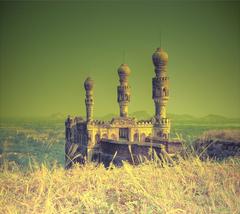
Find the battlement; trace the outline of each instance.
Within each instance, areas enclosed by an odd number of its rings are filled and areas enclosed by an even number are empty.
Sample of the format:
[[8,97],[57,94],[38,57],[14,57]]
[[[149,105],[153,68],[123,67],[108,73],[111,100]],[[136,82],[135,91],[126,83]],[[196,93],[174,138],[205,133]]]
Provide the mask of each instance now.
[[137,121],[137,125],[143,127],[144,127],[147,126],[145,127],[152,126],[153,126],[153,124],[151,120],[139,120],[141,121]]
[[160,124],[163,125],[169,125],[170,123],[170,119],[166,118],[162,118],[160,121]]
[[104,125],[109,124],[109,121],[98,120],[94,120],[89,123],[91,125]]

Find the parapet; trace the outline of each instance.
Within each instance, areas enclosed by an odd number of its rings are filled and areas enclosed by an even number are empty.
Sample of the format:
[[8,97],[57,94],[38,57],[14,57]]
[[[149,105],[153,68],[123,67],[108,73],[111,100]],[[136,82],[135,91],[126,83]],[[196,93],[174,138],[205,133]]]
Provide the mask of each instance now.
[[152,126],[152,121],[150,120],[139,120],[138,122],[137,120],[137,125],[140,126]]
[[109,124],[109,121],[98,120],[94,120],[90,122],[90,125],[105,125]]

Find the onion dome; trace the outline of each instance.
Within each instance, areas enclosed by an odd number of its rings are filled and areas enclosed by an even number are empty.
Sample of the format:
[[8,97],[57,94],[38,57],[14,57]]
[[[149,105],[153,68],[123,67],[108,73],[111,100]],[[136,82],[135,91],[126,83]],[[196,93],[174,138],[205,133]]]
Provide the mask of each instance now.
[[152,59],[153,63],[155,66],[166,65],[168,61],[168,54],[161,48],[157,48],[157,49],[152,56]]
[[89,77],[85,80],[84,84],[85,90],[92,90],[93,88],[94,83],[92,79]]
[[118,68],[118,72],[119,76],[126,76],[130,75],[131,71],[127,64],[120,64],[122,65]]

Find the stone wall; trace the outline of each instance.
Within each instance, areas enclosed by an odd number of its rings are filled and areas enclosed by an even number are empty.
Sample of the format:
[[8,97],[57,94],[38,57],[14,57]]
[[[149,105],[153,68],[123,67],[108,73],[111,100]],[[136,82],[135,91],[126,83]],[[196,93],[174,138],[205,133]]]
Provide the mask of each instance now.
[[127,161],[131,164],[137,164],[141,163],[145,160],[161,160],[161,153],[163,156],[166,152],[168,153],[174,151],[174,153],[180,152],[181,148],[181,142],[171,142],[173,143],[165,142],[160,143],[162,144],[152,143],[136,143],[124,142],[114,141],[107,139],[101,139],[100,143],[98,144],[98,148],[93,156],[94,161],[101,162],[103,163],[105,167],[108,167],[111,161],[114,165],[121,166],[123,161]]
[[217,139],[208,139],[202,140],[204,139],[199,139],[194,142],[194,147],[196,152],[200,157],[200,158],[204,159],[208,158],[212,158],[220,160],[230,157],[232,157],[236,156],[240,157],[240,142],[238,141],[229,140]]

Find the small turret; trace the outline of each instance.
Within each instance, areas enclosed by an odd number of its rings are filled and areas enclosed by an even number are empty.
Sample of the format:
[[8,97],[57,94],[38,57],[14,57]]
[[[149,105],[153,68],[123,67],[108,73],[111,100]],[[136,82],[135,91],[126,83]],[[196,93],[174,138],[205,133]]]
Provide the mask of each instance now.
[[69,114],[65,122],[65,135],[66,141],[70,142],[71,140],[71,130],[73,122],[72,118],[71,118]]

